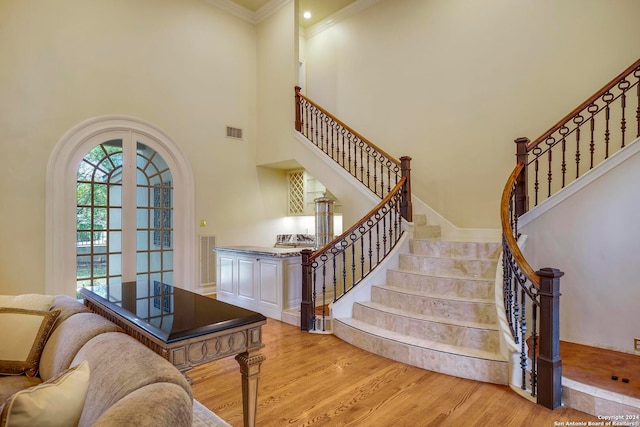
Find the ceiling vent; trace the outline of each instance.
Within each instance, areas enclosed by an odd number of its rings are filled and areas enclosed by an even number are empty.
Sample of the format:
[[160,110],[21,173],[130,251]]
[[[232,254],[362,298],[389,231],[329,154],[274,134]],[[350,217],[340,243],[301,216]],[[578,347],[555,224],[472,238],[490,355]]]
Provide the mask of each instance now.
[[242,140],[242,129],[228,126],[226,128],[226,136],[229,138],[238,139]]

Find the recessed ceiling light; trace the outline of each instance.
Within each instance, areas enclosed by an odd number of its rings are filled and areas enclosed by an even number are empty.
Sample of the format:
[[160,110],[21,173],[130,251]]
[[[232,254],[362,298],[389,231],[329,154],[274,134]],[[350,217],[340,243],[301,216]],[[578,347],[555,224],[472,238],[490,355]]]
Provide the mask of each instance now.
[[303,17],[306,19],[310,19],[312,15],[310,11],[306,11],[303,13]]

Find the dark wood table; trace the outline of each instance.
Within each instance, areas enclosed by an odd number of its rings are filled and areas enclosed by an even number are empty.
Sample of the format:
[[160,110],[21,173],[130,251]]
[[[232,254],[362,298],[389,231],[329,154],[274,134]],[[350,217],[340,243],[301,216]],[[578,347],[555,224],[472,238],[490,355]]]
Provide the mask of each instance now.
[[261,338],[261,326],[267,322],[262,314],[210,298],[176,287],[156,282],[139,281],[119,284],[98,285],[82,288],[80,292],[88,308],[120,326],[130,335],[165,358],[183,373],[192,367],[233,355],[240,365],[242,380],[244,426],[254,427],[257,405],[257,390],[260,367],[265,358],[259,351],[263,346]]

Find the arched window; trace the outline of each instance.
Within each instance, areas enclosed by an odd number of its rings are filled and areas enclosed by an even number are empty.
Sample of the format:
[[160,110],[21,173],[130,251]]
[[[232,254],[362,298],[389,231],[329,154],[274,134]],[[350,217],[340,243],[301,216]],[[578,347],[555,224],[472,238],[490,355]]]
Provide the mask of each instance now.
[[128,117],[100,117],[80,124],[65,134],[52,154],[47,171],[47,207],[46,292],[52,294],[76,295],[76,288],[86,285],[138,280],[168,284],[194,290],[195,263],[193,213],[194,205],[192,172],[188,162],[177,145],[163,132],[149,124]]

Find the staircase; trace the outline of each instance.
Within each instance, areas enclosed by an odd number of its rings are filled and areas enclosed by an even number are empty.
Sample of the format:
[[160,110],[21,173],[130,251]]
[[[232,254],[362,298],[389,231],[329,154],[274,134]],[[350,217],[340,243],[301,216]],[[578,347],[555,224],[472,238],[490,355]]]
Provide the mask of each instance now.
[[354,303],[352,317],[333,319],[333,331],[335,335],[354,345],[379,355],[408,364],[437,372],[480,381],[501,384],[508,384],[508,362],[501,354],[494,294],[497,261],[502,246],[498,243],[486,243],[441,241],[439,226],[427,225],[426,215],[414,215],[414,228],[409,253],[400,254],[398,269],[387,269],[385,284],[375,285],[371,287],[371,301]]

